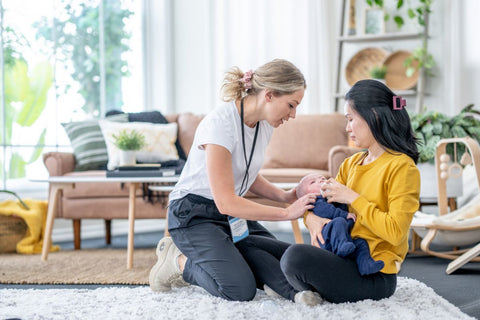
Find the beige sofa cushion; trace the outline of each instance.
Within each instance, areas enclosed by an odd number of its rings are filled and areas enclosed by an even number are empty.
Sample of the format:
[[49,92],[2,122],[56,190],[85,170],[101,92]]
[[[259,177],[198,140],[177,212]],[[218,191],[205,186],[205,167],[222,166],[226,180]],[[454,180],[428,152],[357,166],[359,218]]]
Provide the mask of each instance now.
[[313,168],[328,171],[328,158],[329,150],[335,145],[348,145],[348,137],[345,129],[346,125],[346,120],[343,114],[337,113],[331,114],[305,115],[298,115],[296,119],[292,119],[274,130],[272,137],[266,152],[264,168]]
[[275,183],[279,182],[284,183],[298,183],[302,177],[308,174],[315,173],[323,175],[329,178],[329,172],[325,170],[320,170],[308,168],[263,168],[260,170],[260,174],[269,181]]

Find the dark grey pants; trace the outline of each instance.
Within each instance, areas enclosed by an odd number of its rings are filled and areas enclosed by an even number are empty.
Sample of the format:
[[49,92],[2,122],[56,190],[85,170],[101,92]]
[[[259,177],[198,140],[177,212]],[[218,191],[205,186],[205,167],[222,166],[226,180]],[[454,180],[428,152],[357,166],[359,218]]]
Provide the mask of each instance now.
[[184,280],[191,284],[200,286],[213,295],[229,300],[240,301],[252,300],[255,296],[257,288],[263,289],[265,283],[276,292],[288,299],[293,300],[296,290],[289,284],[281,270],[280,265],[281,257],[290,244],[278,240],[260,224],[254,221],[248,221],[249,233],[248,237],[236,243],[233,243],[227,216],[220,214],[213,201],[196,195],[190,194],[181,199],[171,201],[168,214],[169,224],[169,231],[175,244],[188,259],[183,274]]
[[289,282],[299,291],[310,290],[318,292],[323,299],[334,303],[353,302],[366,299],[378,300],[389,297],[394,294],[397,282],[397,274],[386,274],[379,272],[373,274],[362,276],[358,271],[356,261],[347,257],[343,258],[327,250],[309,245],[301,244],[297,244],[289,247],[281,258],[281,267]]

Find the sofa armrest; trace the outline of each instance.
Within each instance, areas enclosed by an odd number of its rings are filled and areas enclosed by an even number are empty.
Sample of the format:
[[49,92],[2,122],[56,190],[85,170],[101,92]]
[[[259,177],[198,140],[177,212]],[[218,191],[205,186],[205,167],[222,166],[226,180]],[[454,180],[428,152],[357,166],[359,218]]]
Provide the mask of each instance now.
[[43,154],[43,161],[45,166],[48,171],[50,176],[61,176],[69,172],[73,172],[75,165],[75,159],[73,153],[59,152],[48,152]]
[[361,148],[351,147],[343,145],[338,145],[331,148],[329,152],[328,161],[328,169],[330,176],[335,178],[337,175],[340,167],[342,163],[345,159],[358,152],[362,150]]

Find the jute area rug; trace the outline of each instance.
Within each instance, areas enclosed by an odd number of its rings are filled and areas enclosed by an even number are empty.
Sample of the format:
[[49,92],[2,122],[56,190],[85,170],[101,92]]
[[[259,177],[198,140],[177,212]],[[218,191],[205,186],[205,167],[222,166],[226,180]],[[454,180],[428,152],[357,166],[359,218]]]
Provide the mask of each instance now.
[[134,249],[133,269],[127,269],[127,249],[96,249],[68,250],[49,253],[47,261],[42,261],[40,255],[0,254],[0,283],[9,284],[110,284],[141,285],[148,284],[149,271],[156,261],[155,248],[149,249]]

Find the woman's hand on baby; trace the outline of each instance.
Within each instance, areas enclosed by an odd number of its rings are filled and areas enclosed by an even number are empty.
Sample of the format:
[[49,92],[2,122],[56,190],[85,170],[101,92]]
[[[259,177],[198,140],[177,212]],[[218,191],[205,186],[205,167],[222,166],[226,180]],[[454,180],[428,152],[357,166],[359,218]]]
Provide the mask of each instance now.
[[325,218],[319,217],[312,213],[313,214],[308,214],[305,221],[307,226],[310,233],[311,241],[311,245],[318,247],[320,247],[320,243],[324,245],[325,241],[322,234],[322,231],[325,225],[329,223],[332,220]]
[[321,193],[310,193],[301,197],[294,202],[289,206],[286,208],[287,212],[287,220],[292,220],[297,219],[302,216],[304,215],[305,211],[309,210],[314,208],[314,204],[317,198],[320,194]]
[[327,199],[329,203],[335,202],[339,203],[350,204],[359,197],[359,194],[332,178],[331,178],[322,186],[323,196]]

